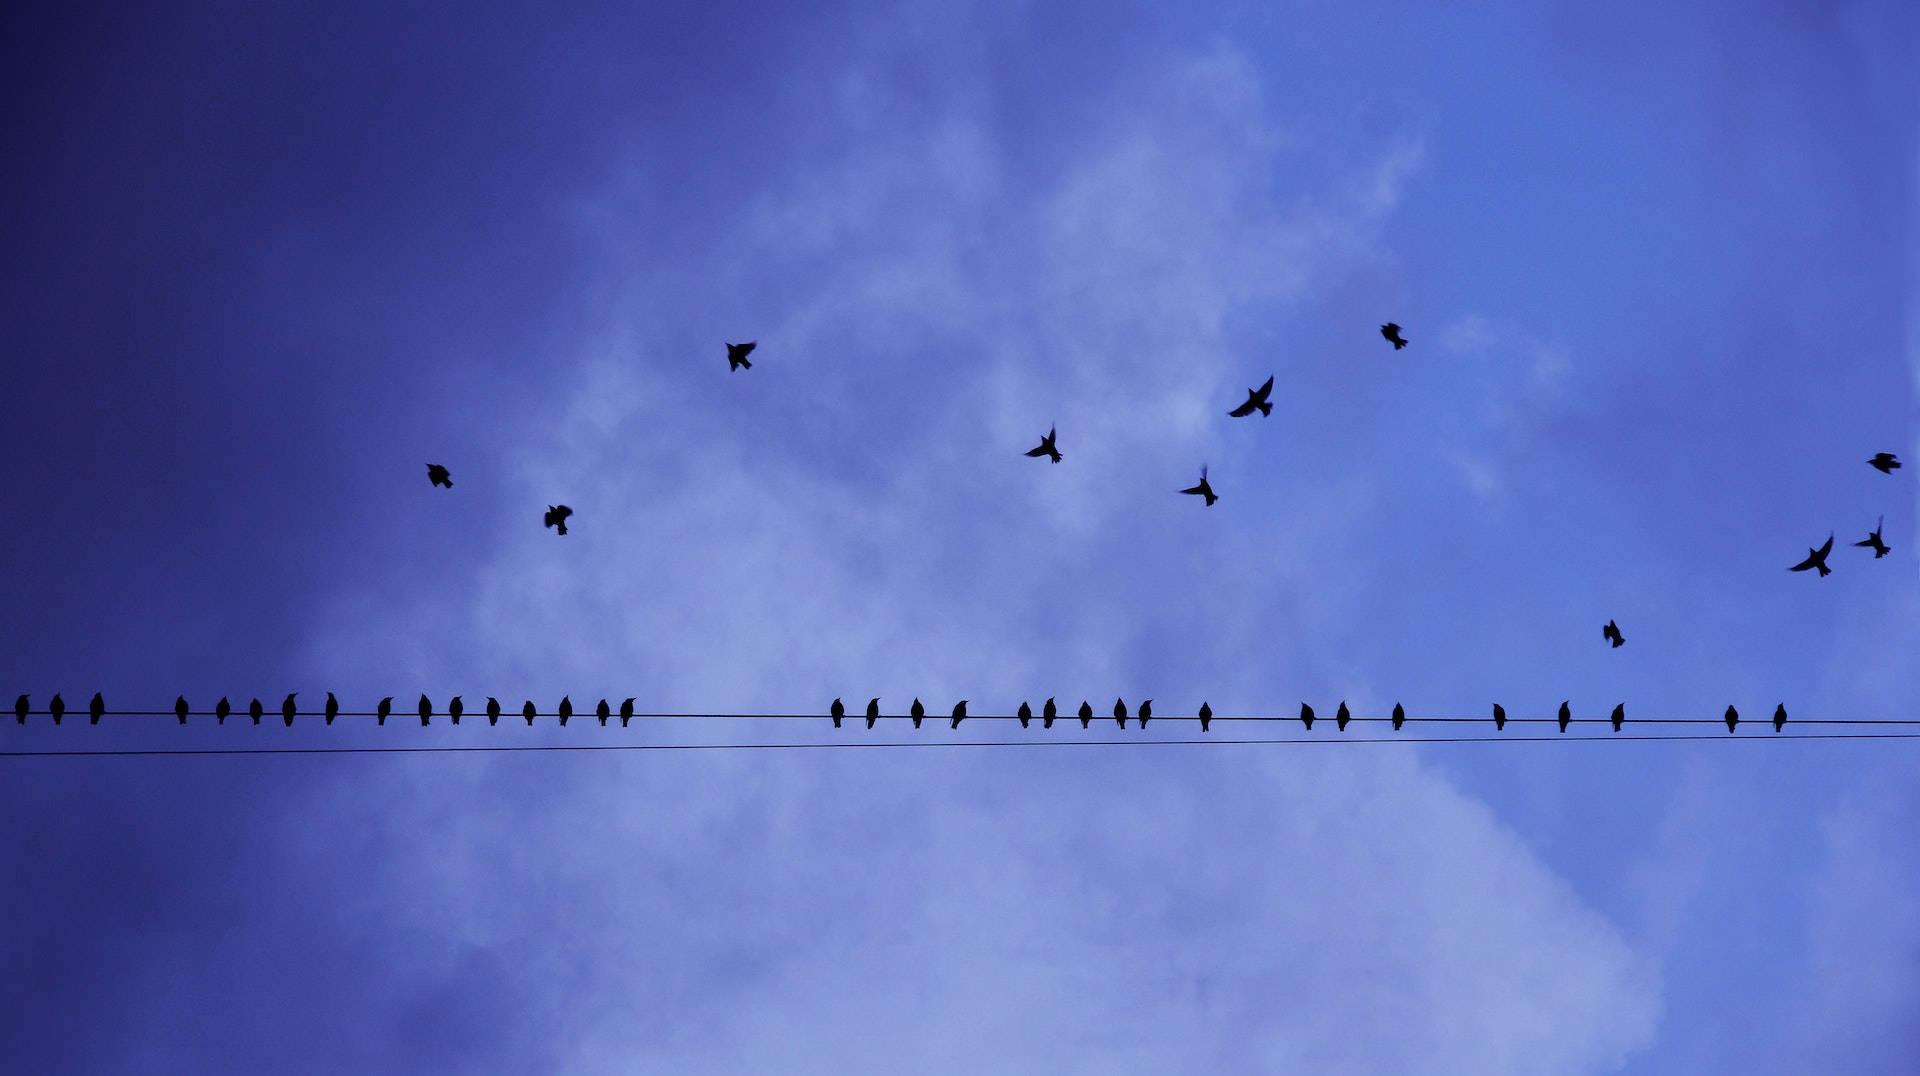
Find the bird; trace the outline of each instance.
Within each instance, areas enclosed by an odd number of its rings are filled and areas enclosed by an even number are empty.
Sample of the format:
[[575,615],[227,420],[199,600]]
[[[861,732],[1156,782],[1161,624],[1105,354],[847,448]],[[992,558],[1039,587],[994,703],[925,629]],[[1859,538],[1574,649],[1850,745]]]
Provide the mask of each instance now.
[[1505,710],[1503,706],[1497,703],[1493,705],[1493,719],[1496,725],[1496,731],[1503,731],[1507,719]]
[[1143,731],[1146,727],[1151,715],[1151,699],[1147,699],[1142,702],[1138,711],[1138,715],[1140,727]]
[[1337,730],[1344,731],[1352,716],[1346,703],[1343,699],[1336,712],[1336,722]]
[[1883,473],[1890,474],[1895,469],[1901,468],[1902,464],[1892,452],[1880,452],[1866,462]]
[[461,696],[456,695],[449,701],[448,710],[452,724],[458,725],[460,718],[464,712],[464,705]]
[[1057,464],[1063,458],[1056,445],[1056,428],[1050,428],[1049,433],[1043,438],[1038,446],[1026,452],[1026,456],[1038,458],[1044,456],[1049,458],[1052,463]]
[[910,708],[910,715],[914,728],[920,728],[925,713],[923,704],[915,697]]
[[259,699],[255,696],[249,704],[248,713],[253,724],[260,725],[264,710],[263,705]]
[[951,716],[951,722],[950,729],[956,729],[961,722],[966,716],[966,708],[967,700],[961,700],[954,706]]
[[1569,704],[1570,701],[1564,701],[1558,712],[1559,731],[1564,734],[1571,719]]
[[432,706],[428,697],[423,693],[420,698],[418,706],[418,712],[421,719],[422,726],[428,725],[432,710]]
[[177,696],[174,710],[179,724],[184,725],[189,711],[189,706],[183,695]]
[[1312,724],[1316,716],[1311,706],[1303,702],[1301,706],[1300,717],[1306,729],[1311,730]]
[[501,712],[501,706],[497,698],[489,696],[487,702],[486,711],[490,725],[497,725]]
[[620,709],[621,724],[624,729],[634,715],[635,697],[627,697],[623,702]]
[[611,714],[611,710],[608,700],[604,698],[599,701],[596,710],[596,714],[600,725],[604,728]]
[[872,730],[879,715],[878,701],[878,697],[871,699],[866,710],[865,718],[867,728]]
[[378,724],[383,726],[387,718],[391,712],[393,697],[387,696],[380,701],[377,707],[376,715]]
[[101,692],[96,692],[90,701],[89,710],[90,724],[97,724],[104,712],[104,701]]
[[283,702],[281,710],[285,726],[290,727],[296,712],[296,693],[289,693]]
[[557,534],[564,537],[568,532],[565,520],[573,514],[573,510],[564,504],[559,506],[550,505],[544,515],[543,520],[543,526],[550,528],[557,528]]
[[1208,469],[1204,464],[1201,469],[1201,479],[1197,485],[1178,491],[1184,494],[1198,495],[1205,498],[1205,505],[1209,507],[1218,499],[1212,488],[1208,479]]
[[1077,714],[1084,730],[1088,728],[1093,715],[1090,705],[1087,701],[1083,700]]
[[1790,571],[1802,571],[1812,568],[1816,568],[1821,578],[1832,573],[1826,565],[1825,561],[1833,546],[1833,537],[1831,533],[1829,538],[1824,545],[1816,549],[1810,548],[1808,557],[1797,565],[1790,567]]
[[751,341],[741,344],[726,343],[730,371],[741,368],[751,369],[752,363],[745,357],[757,347],[756,342]]
[[1119,727],[1124,729],[1127,716],[1127,709],[1122,699],[1116,699],[1115,707],[1113,712]]
[[564,728],[572,713],[573,709],[569,696],[564,695],[560,703],[558,709],[558,713],[560,725]]
[[17,724],[24,724],[26,717],[30,710],[30,702],[28,694],[20,694],[16,699],[14,711],[16,715]]
[[1728,705],[1724,715],[1724,719],[1730,734],[1735,731],[1739,718],[1736,708],[1732,705]]
[[842,727],[842,722],[844,715],[844,706],[842,700],[836,696],[830,707],[830,714],[833,727],[838,728]]
[[1204,700],[1198,712],[1198,716],[1201,724],[1201,729],[1203,733],[1209,731],[1210,722],[1213,715],[1209,704]]
[[223,696],[216,705],[215,709],[215,713],[217,720],[217,724],[224,724],[224,721],[231,711],[231,706],[227,697]]
[[1881,535],[1884,523],[1884,517],[1880,517],[1879,521],[1866,540],[1854,543],[1855,546],[1873,548],[1875,559],[1885,556],[1890,551],[1890,547],[1885,544]]
[[1624,645],[1624,638],[1614,621],[1610,620],[1603,628],[1603,638],[1610,641],[1613,648],[1617,648]]
[[1043,729],[1050,729],[1057,715],[1057,709],[1054,697],[1049,697],[1044,705],[1043,714]]
[[338,700],[333,692],[329,691],[326,700],[324,714],[326,724],[331,726],[339,712]]
[[1400,703],[1396,702],[1392,714],[1392,723],[1395,731],[1399,731],[1402,727],[1406,719],[1405,711]]
[[1248,389],[1248,397],[1245,402],[1228,413],[1229,417],[1247,417],[1257,410],[1264,416],[1270,416],[1272,408],[1269,398],[1275,379],[1271,376],[1258,389]]
[[1390,322],[1381,326],[1380,331],[1385,339],[1392,343],[1396,351],[1405,347],[1408,342],[1401,334],[1401,327],[1396,323]]
[[48,710],[56,726],[61,723],[65,710],[64,700],[60,694],[56,693],[49,702]]
[[1777,705],[1776,709],[1773,715],[1773,723],[1776,733],[1780,732],[1787,720],[1787,712],[1783,703]]
[[426,465],[431,485],[439,487],[451,488],[453,484],[450,477],[450,473],[447,468],[439,464],[430,463]]
[[528,726],[532,725],[537,714],[535,705],[531,700],[527,700],[524,704],[522,714]]
[[1614,732],[1620,732],[1625,719],[1624,702],[1616,705],[1611,714],[1611,721]]
[[1023,701],[1020,706],[1017,714],[1022,728],[1029,728],[1032,716],[1032,712],[1028,703]]

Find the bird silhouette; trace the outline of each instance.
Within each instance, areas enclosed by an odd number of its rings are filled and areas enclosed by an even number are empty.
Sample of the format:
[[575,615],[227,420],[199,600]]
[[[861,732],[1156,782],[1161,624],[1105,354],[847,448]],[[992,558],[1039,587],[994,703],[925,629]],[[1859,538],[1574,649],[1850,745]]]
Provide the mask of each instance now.
[[866,710],[865,719],[867,728],[872,730],[879,715],[878,701],[878,697],[871,699]]
[[281,711],[285,726],[290,727],[296,712],[296,693],[289,693],[283,701]]
[[1049,433],[1043,438],[1038,446],[1026,452],[1026,456],[1038,458],[1044,456],[1049,458],[1051,462],[1057,464],[1063,458],[1056,445],[1056,428],[1050,428]]
[[1383,337],[1393,344],[1396,351],[1407,346],[1408,342],[1401,334],[1401,327],[1396,323],[1390,322],[1381,326],[1380,330]]
[[442,465],[430,463],[426,465],[431,485],[438,487],[451,488],[453,484],[448,469]]
[[756,342],[750,342],[740,344],[726,343],[730,372],[740,368],[751,369],[752,363],[745,357],[757,347]]
[[1724,719],[1730,734],[1735,732],[1736,727],[1739,720],[1739,716],[1736,709],[1733,705],[1729,705],[1726,710],[1724,715]]
[[386,720],[390,714],[393,701],[393,697],[389,696],[382,698],[377,707],[376,715],[378,724],[383,726]]
[[1777,705],[1776,709],[1773,715],[1773,723],[1776,733],[1780,732],[1787,720],[1787,712],[1783,703]]
[[569,695],[564,695],[558,707],[559,724],[564,727],[572,715],[573,709]]
[[423,693],[419,699],[418,710],[422,726],[428,725],[432,710],[432,706],[428,697]]
[[339,705],[335,693],[328,691],[324,712],[325,723],[331,726],[339,712]]
[[634,715],[635,698],[629,697],[623,700],[620,710],[621,726],[625,728]]
[[488,696],[486,710],[490,726],[497,725],[502,709],[497,698]]
[[1245,402],[1228,413],[1230,417],[1247,417],[1257,410],[1264,416],[1270,416],[1272,408],[1269,398],[1275,379],[1271,376],[1258,389],[1248,389],[1248,397]]
[[1178,491],[1184,494],[1190,494],[1202,496],[1205,500],[1205,506],[1212,506],[1218,498],[1212,488],[1208,479],[1208,469],[1204,464],[1201,469],[1201,479],[1197,485]]
[[1564,734],[1571,719],[1569,701],[1564,701],[1558,712],[1559,731]]
[[1396,702],[1392,714],[1392,723],[1395,731],[1400,731],[1406,719],[1405,711],[1400,703]]
[[951,722],[950,729],[956,729],[961,722],[966,716],[966,708],[967,700],[961,700],[954,706],[951,716]]
[[1315,713],[1311,706],[1303,702],[1301,706],[1300,717],[1306,729],[1311,730],[1313,721],[1315,720]]
[[104,701],[101,692],[96,692],[90,701],[89,712],[90,724],[97,724],[104,712]]
[[1119,727],[1124,729],[1127,716],[1127,709],[1122,699],[1116,699],[1115,706],[1113,712]]
[[449,701],[448,710],[452,725],[458,725],[461,717],[464,712],[464,704],[461,696],[456,695]]
[[1336,726],[1338,731],[1344,731],[1351,719],[1351,715],[1348,707],[1343,699],[1336,712]]
[[844,715],[844,706],[842,700],[836,696],[830,707],[830,714],[832,722],[834,728],[841,728]]
[[532,725],[537,714],[535,704],[530,700],[526,700],[522,710],[522,715],[528,727]]
[[573,510],[564,504],[559,506],[550,505],[543,517],[543,526],[550,528],[557,528],[557,534],[563,536],[568,533],[566,519],[573,514]]
[[1624,704],[1621,703],[1616,705],[1611,714],[1611,720],[1613,731],[1620,732],[1625,719]]
[[1087,701],[1083,700],[1077,715],[1084,730],[1088,728],[1093,715],[1090,705]]
[[1790,571],[1803,571],[1814,567],[1821,578],[1832,573],[1826,564],[1826,559],[1833,546],[1833,537],[1831,533],[1824,545],[1816,549],[1810,548],[1808,557],[1797,565],[1790,567]]
[[30,702],[28,694],[20,694],[16,700],[14,710],[16,717],[17,724],[24,724],[27,715],[30,711]]
[[264,712],[264,708],[260,700],[256,697],[250,701],[248,712],[250,718],[253,724],[260,725]]
[[1610,641],[1613,648],[1617,648],[1624,645],[1624,637],[1614,621],[1610,620],[1603,628],[1603,638]]
[[910,715],[914,728],[920,728],[925,713],[923,704],[915,696],[910,708]]
[[61,723],[65,710],[64,700],[60,694],[56,693],[49,702],[48,711],[56,725]]
[[1496,725],[1496,731],[1502,731],[1507,720],[1506,713],[1503,706],[1497,703],[1493,705],[1493,719]]
[[1147,699],[1142,702],[1138,711],[1138,716],[1142,731],[1146,728],[1151,716],[1151,699]]
[[1880,452],[1866,462],[1883,473],[1890,474],[1894,470],[1899,468],[1903,465],[1892,452]]
[[604,728],[611,714],[611,708],[607,699],[603,698],[599,702],[596,709],[596,714],[600,725]]
[[1198,712],[1202,733],[1208,732],[1213,714],[1209,704],[1204,700]]
[[231,711],[231,706],[227,697],[223,696],[216,705],[215,712],[217,723],[223,725],[225,720]]
[[179,724],[184,725],[186,721],[189,710],[189,706],[183,695],[177,696],[174,710]]
[[1024,699],[1018,710],[1017,715],[1022,728],[1029,728],[1032,716],[1032,712],[1028,703]]
[[1886,545],[1882,539],[1881,532],[1884,525],[1884,517],[1880,517],[1875,529],[1871,532],[1867,539],[1853,544],[1858,547],[1873,548],[1875,559],[1885,556],[1890,551],[1890,547]]
[[1050,729],[1057,715],[1057,709],[1054,697],[1049,697],[1043,707],[1043,729]]

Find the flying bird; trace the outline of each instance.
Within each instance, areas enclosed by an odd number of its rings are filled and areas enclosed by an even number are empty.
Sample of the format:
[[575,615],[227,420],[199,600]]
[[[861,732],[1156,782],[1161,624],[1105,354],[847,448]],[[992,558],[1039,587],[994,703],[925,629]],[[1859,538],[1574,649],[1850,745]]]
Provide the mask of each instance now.
[[1506,713],[1503,706],[1497,703],[1493,705],[1493,719],[1496,725],[1496,731],[1502,731],[1507,720]]
[[[624,699],[620,709],[621,724],[623,728],[627,727],[634,714],[635,698],[629,697]],[[836,719],[836,728],[839,723]]]
[[1127,716],[1127,709],[1122,699],[1116,699],[1115,707],[1113,712],[1119,727],[1124,729]]
[[951,729],[956,729],[961,722],[966,716],[966,706],[967,700],[961,700],[954,706],[951,716]]
[[1271,376],[1258,389],[1248,389],[1248,399],[1242,404],[1228,413],[1230,417],[1247,417],[1257,410],[1264,416],[1270,416],[1272,408],[1269,398],[1275,379]]
[[89,710],[90,724],[97,724],[104,712],[104,701],[101,692],[96,692],[90,701]]
[[1883,473],[1890,474],[1895,469],[1901,468],[1902,464],[1892,452],[1880,452],[1866,462]]
[[18,724],[24,724],[26,717],[30,710],[30,702],[28,694],[20,694],[16,700],[14,710]]
[[572,715],[573,709],[569,695],[564,695],[560,703],[558,709],[559,723],[563,728]]
[[1395,351],[1399,350],[1407,346],[1408,342],[1401,334],[1401,327],[1396,323],[1390,322],[1381,326],[1380,331],[1383,337],[1393,344]]
[[60,694],[56,693],[49,702],[48,710],[56,726],[61,723],[65,710],[64,700]]
[[1729,705],[1725,712],[1724,719],[1730,734],[1735,731],[1739,718],[1737,711],[1733,705]]
[[1396,702],[1392,714],[1392,723],[1395,731],[1399,731],[1402,727],[1406,719],[1405,711],[1400,703]]
[[256,725],[260,724],[264,713],[264,709],[260,700],[256,697],[250,701],[248,712],[252,723]]
[[1057,709],[1054,697],[1049,697],[1043,707],[1043,729],[1050,729],[1057,716]]
[[603,698],[599,702],[596,709],[596,714],[600,725],[604,728],[611,714],[611,708],[607,699]]
[[189,706],[183,695],[177,696],[174,710],[179,724],[184,725],[186,721],[189,710]]
[[1603,628],[1603,638],[1610,641],[1613,648],[1617,648],[1624,645],[1624,637],[1614,621],[1610,620]]
[[1140,723],[1140,728],[1144,731],[1151,716],[1151,699],[1147,699],[1142,702],[1138,711],[1138,715]]
[[1301,706],[1300,717],[1306,729],[1311,730],[1312,724],[1315,719],[1315,714],[1311,706],[1303,702]]
[[1209,507],[1213,505],[1218,498],[1211,487],[1208,478],[1208,469],[1204,464],[1201,469],[1201,479],[1197,485],[1178,491],[1184,494],[1198,495],[1205,498],[1205,505]]
[[290,693],[283,701],[281,711],[285,726],[290,727],[296,712],[296,693]]
[[1201,724],[1201,729],[1203,733],[1209,731],[1210,722],[1213,715],[1209,704],[1204,700],[1198,712],[1198,716]]
[[216,705],[215,709],[215,713],[217,720],[217,724],[224,724],[224,721],[231,712],[231,706],[227,697],[223,696]]
[[910,708],[910,715],[914,728],[919,729],[925,714],[924,707],[920,701],[915,696]]
[[1051,462],[1057,464],[1063,458],[1056,445],[1056,428],[1050,428],[1049,433],[1045,435],[1038,446],[1026,452],[1026,456],[1038,458],[1044,456],[1049,458]]
[[464,704],[461,696],[456,695],[449,701],[449,713],[452,724],[458,725],[460,718],[464,712]]
[[331,726],[339,712],[339,706],[338,701],[334,693],[329,690],[325,704],[324,715],[326,724]]
[[1028,703],[1023,701],[1020,706],[1017,714],[1022,728],[1029,728],[1032,716],[1032,712]]
[[1559,731],[1564,734],[1571,719],[1569,701],[1564,701],[1558,712]]
[[501,714],[501,706],[497,698],[489,696],[487,702],[486,711],[490,725],[496,725]]
[[1613,731],[1620,732],[1625,719],[1624,702],[1616,705],[1611,714],[1611,720]]
[[866,727],[872,730],[879,715],[878,698],[874,697],[870,702],[866,710]]
[[1773,715],[1773,723],[1776,733],[1780,732],[1787,720],[1787,713],[1783,703],[1777,705],[1776,709]]
[[1085,699],[1082,704],[1077,714],[1084,730],[1088,728],[1093,715],[1090,705]]
[[844,715],[844,706],[842,700],[836,696],[830,707],[830,716],[834,728],[841,728]]
[[752,363],[745,357],[755,349],[757,343],[752,341],[741,344],[726,343],[730,371],[741,368],[751,369]]
[[422,726],[428,725],[432,710],[432,706],[428,697],[423,693],[420,697],[418,707],[418,711],[421,721]]
[[1890,551],[1890,547],[1884,544],[1881,534],[1884,523],[1884,517],[1880,517],[1879,521],[1866,540],[1854,543],[1855,546],[1873,548],[1875,559],[1885,556]]
[[1351,719],[1351,715],[1347,705],[1343,699],[1336,713],[1336,722],[1337,730],[1344,731]]
[[383,726],[386,720],[390,714],[393,701],[393,697],[389,696],[383,698],[379,703],[377,707],[377,723]]
[[530,700],[526,700],[522,710],[522,714],[528,726],[532,725],[537,714],[535,704]]
[[426,464],[431,486],[451,488],[452,484],[449,470],[441,464]]
[[563,536],[568,533],[566,519],[573,514],[573,510],[564,504],[559,506],[550,505],[543,517],[543,526],[550,528],[557,528],[557,534]]
[[1832,573],[1826,564],[1826,559],[1833,546],[1833,537],[1831,533],[1829,538],[1824,545],[1816,549],[1810,548],[1808,557],[1797,565],[1790,567],[1790,571],[1802,571],[1812,568],[1817,569],[1821,578]]

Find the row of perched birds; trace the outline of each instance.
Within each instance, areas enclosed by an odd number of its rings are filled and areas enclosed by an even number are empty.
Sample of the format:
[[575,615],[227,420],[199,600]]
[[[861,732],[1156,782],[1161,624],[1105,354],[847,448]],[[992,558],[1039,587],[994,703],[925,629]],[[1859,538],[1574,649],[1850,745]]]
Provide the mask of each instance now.
[[[1060,715],[1055,699],[1049,697],[1038,714],[1044,729],[1050,729]],[[297,692],[286,695],[279,712],[288,727],[298,715]],[[96,724],[107,711],[102,693],[96,691],[88,706],[89,723]],[[342,713],[336,696],[329,690],[321,715],[329,726]],[[67,711],[62,696],[56,692],[45,710],[58,726]],[[32,711],[30,697],[23,693],[17,697],[14,710],[18,724],[24,724]],[[450,698],[445,712],[456,726],[465,712],[462,695]],[[555,713],[564,728],[575,712],[570,696],[563,696]],[[847,713],[841,698],[835,698],[828,711],[834,728],[840,728]],[[635,698],[627,697],[616,710],[623,728],[635,715]],[[422,726],[428,725],[435,709],[428,696],[421,694],[417,710]],[[1134,716],[1144,731],[1152,717],[1152,698],[1141,702]],[[870,730],[881,717],[878,696],[869,701],[863,718]],[[490,724],[496,724],[504,710],[496,698],[488,696],[484,710]],[[920,728],[927,712],[916,696],[907,713],[915,728]],[[221,725],[235,710],[224,695],[211,711]],[[393,696],[382,697],[374,713],[382,726],[393,711]],[[1214,715],[1209,703],[1203,701],[1196,715],[1203,732],[1209,731]],[[1125,728],[1130,715],[1123,699],[1117,699],[1111,712],[1119,727]],[[267,710],[256,696],[245,711],[255,725],[260,724]],[[967,716],[967,700],[961,700],[952,708],[950,728],[956,729]],[[1343,699],[1333,719],[1342,732],[1354,718]],[[616,712],[604,697],[593,712],[603,727]],[[1095,719],[1091,704],[1083,699],[1076,715],[1084,730]],[[1556,718],[1562,734],[1573,720],[1569,701],[1562,702]],[[183,695],[176,698],[173,712],[183,726],[192,710]],[[1609,719],[1615,732],[1621,731],[1626,719],[1624,703],[1615,706]],[[1395,702],[1390,719],[1396,732],[1409,720],[1402,705]],[[1024,729],[1037,716],[1024,700],[1015,715]],[[1317,717],[1312,706],[1302,702],[1299,718],[1310,732]],[[1497,730],[1503,730],[1508,720],[1504,707],[1494,703],[1491,716]],[[535,704],[528,699],[519,713],[530,726],[538,714]],[[1787,721],[1787,711],[1782,703],[1772,715],[1776,733]],[[1731,734],[1740,718],[1731,704],[1723,717]]]

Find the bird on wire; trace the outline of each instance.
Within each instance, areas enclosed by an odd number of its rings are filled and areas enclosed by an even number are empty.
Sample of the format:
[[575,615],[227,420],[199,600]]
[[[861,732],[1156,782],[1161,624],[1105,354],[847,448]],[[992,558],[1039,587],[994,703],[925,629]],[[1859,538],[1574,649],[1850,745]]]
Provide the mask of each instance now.
[[1203,465],[1201,469],[1201,479],[1197,485],[1180,490],[1179,493],[1202,496],[1205,500],[1205,506],[1211,507],[1218,499],[1209,482],[1207,466]]
[[56,693],[50,700],[48,709],[53,721],[57,725],[61,723],[65,710],[64,700],[60,694]]
[[915,696],[910,707],[910,715],[914,728],[920,728],[925,715],[924,705]]
[[1400,703],[1396,702],[1392,714],[1392,723],[1395,731],[1400,731],[1406,719],[1405,711]]
[[564,695],[560,703],[558,709],[559,723],[563,728],[572,715],[573,709],[570,699],[570,695]]
[[1271,415],[1272,405],[1269,400],[1274,383],[1274,377],[1270,376],[1258,389],[1249,389],[1246,401],[1228,413],[1229,417],[1247,417],[1257,410],[1265,417]]
[[1824,545],[1816,549],[1810,548],[1808,557],[1801,562],[1791,567],[1790,571],[1803,571],[1816,568],[1821,578],[1832,573],[1826,564],[1826,559],[1832,548],[1834,539],[1831,533]]
[[1117,698],[1114,708],[1113,713],[1119,727],[1124,729],[1127,716],[1127,709],[1123,700]]
[[1563,702],[1558,712],[1559,731],[1564,734],[1570,722],[1571,718],[1569,700]]
[[1616,705],[1611,714],[1611,720],[1613,731],[1617,732],[1621,731],[1625,719],[1624,702]]
[[1788,715],[1783,703],[1777,705],[1776,709],[1773,715],[1773,725],[1776,733],[1780,732],[1787,720]]
[[1083,729],[1090,727],[1090,722],[1093,716],[1092,710],[1089,702],[1083,700],[1077,714]]
[[844,705],[841,699],[836,696],[830,707],[830,716],[834,728],[841,728],[844,715]]
[[1396,351],[1406,347],[1408,342],[1401,334],[1401,326],[1392,321],[1381,326],[1380,331],[1383,337],[1391,343]]
[[1316,715],[1312,707],[1304,702],[1301,704],[1300,717],[1306,729],[1310,731]]
[[951,714],[951,722],[950,729],[956,729],[961,722],[966,716],[966,710],[967,700],[962,699],[956,704]]
[[285,727],[291,727],[296,711],[296,693],[289,693],[283,701],[281,711]]
[[1017,715],[1022,728],[1029,728],[1032,716],[1032,712],[1028,703],[1024,699],[1019,708]]
[[189,710],[189,706],[183,695],[177,696],[174,711],[180,725],[185,725]]
[[377,724],[383,726],[391,712],[393,696],[382,697],[378,704],[376,712]]
[[450,477],[450,473],[447,468],[439,464],[430,463],[426,466],[431,485],[438,487],[451,488],[453,484]]
[[1891,474],[1893,470],[1900,468],[1902,464],[1892,452],[1880,452],[1866,462],[1884,474]]
[[90,701],[89,708],[90,724],[97,725],[104,712],[104,701],[101,692],[96,692]]
[[[635,699],[631,697],[624,699],[620,709],[621,724],[623,728],[627,727],[634,714]],[[838,723],[836,720],[836,728]]]
[[752,363],[745,357],[757,347],[757,343],[752,341],[741,344],[726,343],[727,354],[730,372],[736,369],[751,369]]
[[457,726],[464,711],[463,697],[456,695],[449,701],[448,710],[452,724]]
[[1142,731],[1146,728],[1151,716],[1151,699],[1147,699],[1142,702],[1138,711],[1138,716]]
[[522,710],[522,715],[528,726],[532,725],[537,714],[535,704],[530,700],[526,700]]
[[339,712],[339,704],[334,692],[328,691],[324,712],[325,723],[331,726]]
[[1044,705],[1043,716],[1043,729],[1050,729],[1057,716],[1057,709],[1054,697],[1049,697]]
[[217,723],[223,725],[225,720],[231,711],[231,706],[227,697],[223,696],[216,705],[215,712]]
[[1338,731],[1344,731],[1351,719],[1351,715],[1346,702],[1342,700],[1336,712],[1336,726]]
[[1201,725],[1201,729],[1203,733],[1208,732],[1213,713],[1209,704],[1204,700],[1199,710],[1198,715]]
[[557,528],[557,535],[563,536],[568,533],[566,521],[573,513],[571,507],[563,505],[550,505],[543,516],[543,526],[549,528]]
[[607,699],[603,698],[599,702],[596,709],[596,714],[600,725],[604,728],[611,714],[611,708]]
[[869,703],[865,713],[866,727],[871,730],[874,726],[876,721],[879,716],[878,697],[874,697]]
[[1056,428],[1050,428],[1049,433],[1043,437],[1039,445],[1024,454],[1029,457],[1048,457],[1052,463],[1057,464],[1063,458],[1056,445]]
[[1603,638],[1611,642],[1612,648],[1618,648],[1624,645],[1624,637],[1614,620],[1610,620],[1603,628]]
[[1735,707],[1730,704],[1727,708],[1724,715],[1724,719],[1730,734],[1734,733],[1739,720],[1739,716]]
[[1871,532],[1866,540],[1853,543],[1856,547],[1865,547],[1873,549],[1875,559],[1882,557],[1891,551],[1891,548],[1884,543],[1881,533],[1884,525],[1884,517],[1880,517],[1875,529]]
[[1507,720],[1507,716],[1503,706],[1497,703],[1493,705],[1493,717],[1496,727],[1496,731],[1503,731]]
[[20,694],[16,700],[14,709],[16,716],[17,724],[25,724],[26,718],[30,710],[30,702],[28,694]]
[[501,705],[497,698],[489,696],[487,702],[486,711],[490,726],[497,725],[501,712]]
[[418,707],[418,711],[421,721],[423,727],[428,725],[432,710],[432,705],[427,695],[423,693],[420,697]]

